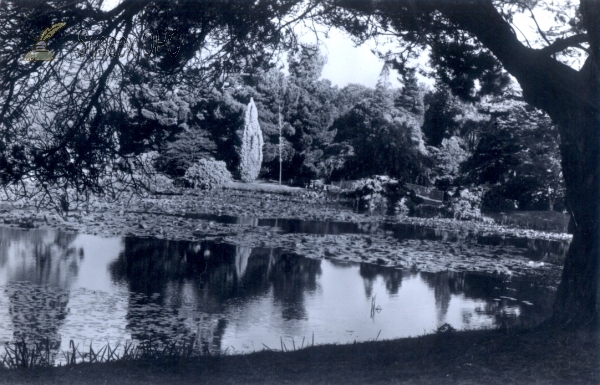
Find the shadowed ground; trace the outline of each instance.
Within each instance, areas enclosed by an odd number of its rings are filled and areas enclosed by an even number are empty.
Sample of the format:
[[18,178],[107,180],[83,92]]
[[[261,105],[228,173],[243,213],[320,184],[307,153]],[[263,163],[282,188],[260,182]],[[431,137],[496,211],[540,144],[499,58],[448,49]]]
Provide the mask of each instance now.
[[592,332],[568,333],[543,330],[523,331],[501,330],[442,333],[415,338],[344,345],[317,346],[287,353],[265,351],[253,354],[234,356],[206,357],[185,362],[123,362],[99,364],[82,364],[69,367],[30,370],[0,371],[0,384],[238,384],[257,383],[278,384],[287,383],[310,384],[371,384],[376,383],[407,384],[596,384],[600,381],[599,334]]

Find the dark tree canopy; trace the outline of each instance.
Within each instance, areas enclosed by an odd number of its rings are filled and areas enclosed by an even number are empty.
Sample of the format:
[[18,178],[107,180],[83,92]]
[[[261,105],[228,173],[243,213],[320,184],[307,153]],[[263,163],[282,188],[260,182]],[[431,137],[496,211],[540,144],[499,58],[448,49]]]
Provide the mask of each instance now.
[[[3,1],[0,5],[0,40],[4,43],[0,50],[0,130],[1,136],[0,181],[22,196],[40,195],[51,203],[57,191],[75,190],[76,194],[71,199],[78,200],[80,194],[112,192],[139,184],[131,171],[144,169],[136,155],[153,148],[169,134],[164,132],[165,128],[143,118],[141,107],[146,102],[139,92],[149,89],[163,93],[177,87],[198,98],[198,91],[220,84],[226,74],[270,67],[273,56],[279,49],[293,45],[290,26],[281,19],[299,12],[298,1],[156,1],[124,0],[109,12],[101,9],[102,1],[90,0],[73,5],[62,1],[37,2]],[[21,59],[32,47],[42,30],[59,21],[67,24],[49,42],[49,48],[56,52],[53,62],[26,62]],[[136,117],[128,115],[138,109]],[[167,123],[167,130],[176,127]]]
[[354,156],[350,157],[340,172],[345,178],[359,178],[377,174],[384,174],[411,182],[425,174],[426,155],[420,129],[420,123],[423,117],[423,98],[414,78],[406,83],[403,89],[394,92],[389,79],[390,70],[388,65],[384,65],[374,92],[370,95],[366,95],[351,109],[336,120],[333,126],[337,133],[336,140],[352,145]]
[[424,116],[423,132],[426,138],[428,145],[435,146],[439,146],[444,138],[448,138],[455,134],[458,125],[454,118],[459,112],[452,102],[450,94],[446,87],[440,86],[433,92],[426,95],[426,102],[428,106]]

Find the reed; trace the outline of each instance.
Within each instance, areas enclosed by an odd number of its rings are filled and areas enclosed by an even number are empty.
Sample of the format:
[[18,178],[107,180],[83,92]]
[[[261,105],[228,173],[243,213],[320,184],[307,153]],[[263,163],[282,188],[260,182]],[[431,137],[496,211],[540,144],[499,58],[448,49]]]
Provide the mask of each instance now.
[[22,368],[43,367],[52,366],[52,358],[50,354],[50,344],[48,339],[28,345],[23,339],[12,344],[5,344],[5,354],[1,356],[2,362],[2,367],[13,368]]
[[67,351],[62,350],[58,353],[50,353],[50,344],[47,339],[40,342],[28,343],[24,340],[5,344],[4,348],[5,352],[0,357],[0,368],[12,369],[21,368],[32,368],[53,366],[72,365],[80,363],[88,363],[109,362],[131,360],[145,360],[166,361],[183,360],[198,356],[207,355],[198,350],[195,345],[195,337],[188,340],[168,342],[152,341],[145,341],[135,344],[129,340],[123,345],[118,344],[114,347],[108,344],[97,351],[93,349],[93,344],[90,344],[89,349],[85,350],[71,340]]
[[380,307],[382,306],[376,305],[376,296],[375,294],[372,298],[371,305],[371,313],[370,318],[374,318],[376,314],[377,313],[381,312],[382,308]]
[[[201,350],[195,345],[195,338],[170,342],[164,342],[153,340],[148,340],[137,343],[128,340],[123,344],[105,345],[96,351],[91,342],[88,348],[81,347],[72,340],[69,341],[69,347],[65,352],[61,349],[51,352],[50,341],[46,339],[40,342],[27,342],[23,339],[19,341],[5,344],[4,348],[5,352],[0,355],[0,369],[35,368],[55,366],[68,366],[83,363],[103,363],[119,361],[125,361],[144,360],[162,362],[171,362],[212,355],[207,349]],[[297,348],[293,337],[291,336],[293,351],[314,345],[314,331],[311,345],[303,337],[301,346]],[[280,336],[281,352],[287,352],[291,351]],[[272,351],[278,351],[262,343],[265,350]]]

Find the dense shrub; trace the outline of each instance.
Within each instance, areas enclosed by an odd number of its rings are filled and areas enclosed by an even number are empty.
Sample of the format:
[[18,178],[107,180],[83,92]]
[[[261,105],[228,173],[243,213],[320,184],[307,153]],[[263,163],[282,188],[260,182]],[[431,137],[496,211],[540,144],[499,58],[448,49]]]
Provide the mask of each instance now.
[[344,196],[358,201],[359,207],[364,208],[373,209],[377,207],[383,207],[387,206],[386,197],[386,184],[390,182],[390,178],[383,176],[374,176],[376,177],[360,179],[356,183],[354,189],[345,192]]
[[152,187],[153,191],[158,192],[168,192],[172,190],[174,186],[174,180],[163,174],[158,174],[153,177],[153,183]]
[[504,190],[501,185],[498,187],[494,186],[482,196],[482,210],[488,212],[498,212],[513,211],[518,209],[519,205],[517,201],[513,199],[508,199],[505,195]]
[[417,207],[425,201],[416,195],[414,191],[407,188],[405,184],[391,179],[386,185],[386,195],[388,207],[388,214],[409,215],[415,215]]
[[232,177],[226,166],[225,162],[208,159],[201,159],[187,170],[183,179],[194,188],[207,189],[212,189],[220,187],[233,180]]
[[358,203],[359,207],[365,209],[373,209],[377,208],[386,209],[391,213],[403,215],[414,213],[415,206],[424,201],[415,195],[412,191],[408,190],[404,184],[394,179],[387,176],[375,176],[358,180],[355,186],[352,190],[342,193],[346,198],[355,199]]
[[397,215],[405,216],[409,214],[411,210],[410,206],[411,204],[410,199],[407,197],[402,197],[394,204],[393,209],[394,213],[399,214]]
[[490,219],[482,216],[481,209],[482,199],[486,191],[486,189],[479,187],[475,187],[473,188],[469,188],[459,189],[453,193],[448,194],[452,197],[446,205],[446,214],[456,219],[465,220],[471,220],[490,221]]

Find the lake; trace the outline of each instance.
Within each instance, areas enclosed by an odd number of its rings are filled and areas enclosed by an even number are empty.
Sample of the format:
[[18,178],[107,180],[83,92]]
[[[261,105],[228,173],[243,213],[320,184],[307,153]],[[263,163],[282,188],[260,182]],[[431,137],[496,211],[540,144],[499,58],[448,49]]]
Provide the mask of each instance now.
[[[220,243],[158,240],[154,238],[115,237],[109,238],[44,229],[26,231],[12,228],[0,228],[0,342],[50,340],[54,352],[67,351],[71,340],[80,347],[124,344],[128,341],[195,339],[202,351],[219,352],[249,352],[265,348],[280,349],[282,341],[288,349],[309,344],[339,343],[414,336],[430,333],[447,323],[459,330],[537,324],[550,315],[555,289],[531,280],[460,272],[425,273],[375,265],[305,258],[280,249],[242,247]],[[423,230],[410,236],[426,239],[437,235]],[[335,230],[342,232],[354,230],[347,228]]]

